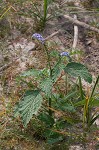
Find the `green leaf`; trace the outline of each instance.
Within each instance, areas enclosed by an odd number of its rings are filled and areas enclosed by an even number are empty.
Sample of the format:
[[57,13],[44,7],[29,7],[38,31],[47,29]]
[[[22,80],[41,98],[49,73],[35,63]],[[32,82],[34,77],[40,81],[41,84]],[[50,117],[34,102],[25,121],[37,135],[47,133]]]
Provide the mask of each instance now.
[[23,77],[33,76],[37,78],[42,78],[40,77],[46,78],[44,77],[49,77],[50,73],[49,69],[45,68],[40,70],[33,69],[29,69],[31,70],[26,71],[20,75],[21,79]]
[[52,3],[54,1],[52,0],[47,0],[48,5]]
[[14,117],[18,117],[20,115],[19,112],[19,103],[17,103],[14,108]]
[[74,51],[70,52],[70,55],[81,54],[82,54],[82,51],[78,49],[77,49]]
[[50,97],[53,84],[51,79],[49,78],[47,78],[41,82],[40,87],[43,92],[45,92],[45,94],[49,97]]
[[47,141],[49,144],[53,144],[63,140],[63,137],[61,136],[59,136],[55,138],[48,138]]
[[28,80],[28,82],[25,80],[24,79],[22,76],[18,76],[16,79],[16,80],[19,84],[19,80],[20,81],[24,83],[30,88],[35,88],[31,81],[29,82]]
[[40,71],[35,69],[31,69],[27,71],[26,71],[20,75],[23,77],[34,76],[38,76],[40,72]]
[[64,95],[64,99],[63,97],[64,101],[65,101],[74,97],[77,96],[77,91],[72,91],[74,92],[69,92],[65,97]]
[[38,119],[45,123],[48,127],[52,126],[54,123],[54,119],[49,115],[45,113],[41,113],[38,117]]
[[[99,105],[99,100],[92,99],[94,100],[90,101],[89,102],[89,106],[94,107],[96,106],[97,108]],[[84,100],[79,101],[75,103],[74,102],[74,106],[79,107],[80,106],[84,106],[85,104],[85,100],[86,102],[85,98]]]
[[65,72],[74,77],[79,77],[79,76],[86,81],[90,83],[92,83],[92,77],[90,73],[89,73],[87,68],[82,64],[74,62],[70,62],[72,63],[68,63],[66,67],[64,69]]
[[99,85],[98,83],[99,81],[99,74],[98,76],[95,83],[93,88],[92,91],[90,98],[92,98],[95,91],[97,85]]
[[79,101],[75,103],[74,102],[74,106],[79,107],[80,106],[84,106],[85,104],[85,100],[86,102],[85,98],[84,100]]
[[62,128],[62,130],[67,128],[71,128],[72,124],[71,126],[71,123],[67,122],[63,117],[61,121],[60,119],[56,121],[55,125],[57,128],[57,129],[61,130]]
[[63,136],[60,134],[56,132],[49,130],[48,130],[43,134],[47,137],[47,141],[49,144],[53,144],[63,140]]
[[23,97],[19,103],[17,109],[15,110],[15,114],[18,114],[19,113],[22,118],[24,126],[28,126],[27,125],[32,117],[34,113],[34,115],[36,115],[41,106],[42,101],[42,97],[39,90],[34,90],[36,91],[30,90],[32,91],[26,91],[25,95]]
[[70,104],[65,102],[61,102],[59,105],[59,109],[63,111],[75,112],[75,110],[74,106]]
[[52,78],[55,83],[57,80],[57,79],[61,73],[61,72],[64,68],[64,65],[62,63],[61,65],[59,61],[54,67],[52,70]]
[[99,100],[93,99],[90,103],[90,105],[96,107],[94,106],[99,107]]
[[59,52],[57,50],[53,50],[52,52],[51,50],[50,56],[52,57],[59,58]]
[[45,69],[40,70],[40,74],[38,74],[44,78],[45,77],[49,77],[50,75],[50,70],[47,68],[43,68]]

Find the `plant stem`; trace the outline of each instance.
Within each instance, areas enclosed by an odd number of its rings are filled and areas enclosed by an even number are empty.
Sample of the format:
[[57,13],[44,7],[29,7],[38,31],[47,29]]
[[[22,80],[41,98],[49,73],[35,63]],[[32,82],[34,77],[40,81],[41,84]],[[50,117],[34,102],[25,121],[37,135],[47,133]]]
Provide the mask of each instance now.
[[[79,78],[79,83],[80,95],[82,101],[83,99],[83,91],[82,86],[81,77],[79,75],[78,80]],[[83,130],[85,130],[85,126],[86,116],[86,101],[84,106],[83,110],[84,108],[83,113]]]
[[[88,110],[87,123],[88,128],[90,129],[91,124],[92,120],[91,115],[91,108],[89,106]],[[92,98],[96,87],[98,83],[99,79],[99,74],[98,76],[95,83],[94,87],[93,87],[91,95],[89,99],[89,102],[92,102],[94,100]],[[89,105],[89,104],[88,103],[88,105]]]
[[[98,81],[99,81],[99,76],[97,77],[94,87],[93,87],[92,92],[90,98],[86,98],[85,105],[84,106],[83,126],[85,126],[85,122],[87,126],[87,131],[90,131],[90,127],[93,124],[95,118],[94,118],[94,114],[93,117],[91,117],[91,108],[89,104],[90,102],[92,102],[93,99],[92,99],[96,86],[98,84]],[[87,118],[85,119],[85,118]],[[94,119],[93,118],[94,118]],[[93,121],[92,121],[93,120]],[[86,121],[86,122],[85,121]]]
[[69,75],[65,74],[65,93],[67,96],[68,88],[68,76]]
[[[50,55],[46,46],[45,44],[44,47],[44,48],[46,52],[48,65],[50,70],[50,78],[52,78],[52,70],[50,60]],[[52,99],[51,101],[52,93],[51,96],[49,98],[49,107],[51,108]],[[52,116],[52,112],[50,108],[49,111],[49,115]]]
[[[51,107],[51,102],[52,102],[50,97],[49,99],[49,108],[52,108]],[[51,109],[49,109],[49,115],[52,116],[52,112]]]
[[93,88],[90,98],[91,99],[95,90],[96,86],[98,83],[99,79],[99,75],[98,75],[97,79]]
[[43,22],[43,26],[44,26],[46,22],[47,12],[47,8],[48,4],[47,6],[47,0],[44,0],[44,13]]
[[9,6],[7,10],[6,8],[6,11],[0,16],[0,20],[4,17],[6,13],[10,10],[12,6]]
[[46,52],[48,65],[50,70],[50,76],[52,79],[52,70],[50,62],[50,55],[46,46],[45,44],[44,47],[44,48]]
[[82,86],[81,77],[79,75],[78,79],[79,77],[79,86],[80,90],[81,100],[83,100],[83,91]]

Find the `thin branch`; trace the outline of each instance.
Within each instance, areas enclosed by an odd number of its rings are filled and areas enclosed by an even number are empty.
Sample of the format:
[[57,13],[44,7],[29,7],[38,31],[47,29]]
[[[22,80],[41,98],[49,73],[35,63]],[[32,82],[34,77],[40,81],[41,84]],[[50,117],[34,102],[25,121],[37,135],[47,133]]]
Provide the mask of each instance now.
[[85,28],[93,31],[99,33],[99,29],[91,26],[83,22],[76,20],[73,18],[67,15],[64,15],[64,17],[74,24],[81,26]]
[[12,63],[8,63],[10,64],[6,64],[0,68],[0,72],[8,68]]
[[[76,25],[74,25],[74,35],[73,46],[72,47],[74,52],[76,47],[77,46],[78,36],[78,26]],[[74,19],[77,20],[77,16],[75,15],[74,14]]]
[[[72,52],[75,52],[78,40],[78,26],[76,25],[74,25],[74,37],[72,49]],[[78,55],[76,53],[75,57],[78,61]],[[77,20],[77,15],[74,15],[74,19]]]
[[[79,21],[78,20],[67,15],[64,15],[64,17],[74,24],[77,25],[81,26],[85,28],[93,31],[99,33],[99,29],[91,26],[83,22]],[[59,30],[53,33],[44,39],[47,40],[51,38],[57,34],[61,32],[60,28]],[[77,27],[75,26],[76,29],[75,30],[77,31]],[[65,23],[64,21],[63,25]],[[78,32],[76,32],[76,33],[77,33]],[[76,34],[76,36],[77,36],[77,35]]]
[[60,30],[57,31],[53,33],[44,39],[47,40],[51,38],[60,32],[62,31]]

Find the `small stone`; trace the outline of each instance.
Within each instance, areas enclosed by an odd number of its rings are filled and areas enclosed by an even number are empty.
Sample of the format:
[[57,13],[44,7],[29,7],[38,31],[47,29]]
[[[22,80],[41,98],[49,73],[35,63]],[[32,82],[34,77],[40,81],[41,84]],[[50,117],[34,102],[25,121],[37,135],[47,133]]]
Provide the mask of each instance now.
[[73,145],[75,146],[70,146],[69,150],[84,150],[81,146],[77,145]]
[[93,42],[90,40],[89,41],[88,40],[86,44],[89,45]]
[[9,45],[9,49],[14,50],[16,50],[21,49],[21,50],[26,52],[30,51],[35,48],[35,43],[31,42],[33,41],[28,42],[28,40],[24,38],[20,38],[22,39],[19,39],[19,41],[13,43],[13,47],[12,45]]
[[24,50],[28,52],[29,51],[33,50],[35,47],[35,43],[31,42],[30,41],[24,49]]

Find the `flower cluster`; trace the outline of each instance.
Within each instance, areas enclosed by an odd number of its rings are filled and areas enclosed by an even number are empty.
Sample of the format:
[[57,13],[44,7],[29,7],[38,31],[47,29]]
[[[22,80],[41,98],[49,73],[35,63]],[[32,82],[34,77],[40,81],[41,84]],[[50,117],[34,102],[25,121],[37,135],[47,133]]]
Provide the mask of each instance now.
[[43,36],[37,33],[34,33],[32,36],[32,38],[34,38],[41,42],[43,45],[45,41],[46,40],[42,37]]
[[63,56],[69,56],[69,52],[61,52],[60,55]]

